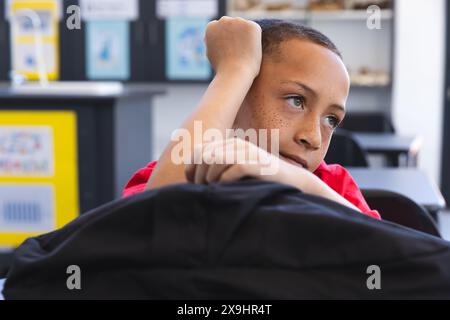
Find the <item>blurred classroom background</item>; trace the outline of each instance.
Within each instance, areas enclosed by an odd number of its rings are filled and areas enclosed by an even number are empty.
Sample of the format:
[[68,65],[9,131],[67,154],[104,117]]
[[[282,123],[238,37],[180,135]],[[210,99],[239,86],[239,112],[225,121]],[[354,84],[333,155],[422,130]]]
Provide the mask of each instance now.
[[251,19],[276,18],[294,21],[317,28],[331,38],[341,51],[351,76],[352,85],[347,107],[348,113],[326,160],[341,163],[348,168],[372,205],[386,213],[385,218],[426,232],[437,233],[450,240],[450,220],[446,211],[450,197],[450,74],[447,70],[450,60],[448,19],[450,11],[446,0],[110,0],[0,0],[0,246],[6,254],[27,237],[58,228],[82,213],[121,196],[121,190],[133,172],[158,158],[174,131],[195,107],[213,75],[205,55],[203,32],[208,21],[226,15]]

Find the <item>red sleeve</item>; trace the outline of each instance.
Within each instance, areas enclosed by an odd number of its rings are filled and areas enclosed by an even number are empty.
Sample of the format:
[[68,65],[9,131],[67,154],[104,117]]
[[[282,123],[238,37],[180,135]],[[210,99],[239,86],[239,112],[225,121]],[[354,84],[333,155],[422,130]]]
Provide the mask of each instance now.
[[133,175],[128,182],[125,187],[122,194],[123,197],[131,196],[131,195],[144,191],[146,184],[152,173],[155,166],[156,166],[157,162],[158,161],[154,161],[149,163],[146,167],[142,168],[135,173]]
[[[380,215],[377,210],[371,210],[365,200],[356,183],[346,169],[339,165],[328,165],[323,161],[314,173],[323,181],[334,190],[358,208],[365,214],[377,219],[381,219]],[[158,161],[151,162],[145,167],[139,170],[135,173],[133,175],[126,185],[123,191],[123,198],[143,191],[147,182],[151,175]]]
[[323,161],[314,173],[323,181],[334,190],[359,209],[365,214],[377,219],[381,219],[380,213],[376,210],[371,210],[364,198],[359,188],[347,170],[338,164],[328,165]]

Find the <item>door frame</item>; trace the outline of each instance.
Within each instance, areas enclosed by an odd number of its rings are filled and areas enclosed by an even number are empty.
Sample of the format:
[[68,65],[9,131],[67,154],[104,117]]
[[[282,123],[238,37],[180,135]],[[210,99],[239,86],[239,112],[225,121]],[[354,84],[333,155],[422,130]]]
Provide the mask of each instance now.
[[446,71],[445,76],[444,99],[443,128],[442,147],[441,176],[441,190],[445,199],[447,203],[447,207],[450,207],[450,70],[449,72],[450,64],[450,5],[446,0],[446,54],[445,69]]

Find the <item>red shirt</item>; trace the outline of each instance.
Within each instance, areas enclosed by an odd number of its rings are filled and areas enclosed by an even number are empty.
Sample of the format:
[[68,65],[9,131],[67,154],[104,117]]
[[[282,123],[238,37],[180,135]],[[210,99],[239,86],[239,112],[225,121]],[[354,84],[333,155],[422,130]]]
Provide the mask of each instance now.
[[[329,165],[322,161],[318,168],[313,172],[317,176],[335,191],[362,211],[362,213],[377,219],[381,219],[380,215],[377,210],[371,210],[365,200],[361,192],[353,179],[346,169],[339,165],[335,164]],[[123,196],[126,197],[143,191],[148,180],[151,175],[153,170],[157,163],[157,161],[151,162],[145,167],[137,171],[128,182],[123,191]]]

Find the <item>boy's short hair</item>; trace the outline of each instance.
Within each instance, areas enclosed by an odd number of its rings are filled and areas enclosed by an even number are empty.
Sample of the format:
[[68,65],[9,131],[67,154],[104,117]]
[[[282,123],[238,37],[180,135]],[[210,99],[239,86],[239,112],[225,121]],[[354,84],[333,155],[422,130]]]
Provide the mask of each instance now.
[[340,52],[331,40],[326,36],[320,32],[312,28],[295,23],[277,19],[259,19],[254,21],[259,24],[262,30],[262,44],[263,54],[269,55],[277,52],[279,45],[284,41],[297,38],[298,39],[307,40],[322,46],[332,51],[342,59],[342,56]]

